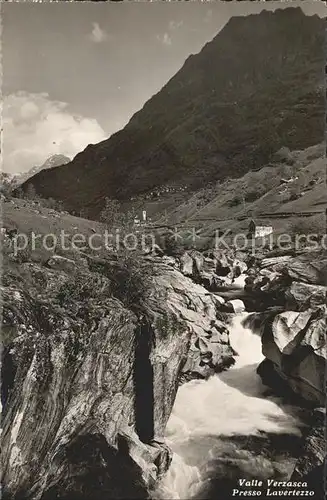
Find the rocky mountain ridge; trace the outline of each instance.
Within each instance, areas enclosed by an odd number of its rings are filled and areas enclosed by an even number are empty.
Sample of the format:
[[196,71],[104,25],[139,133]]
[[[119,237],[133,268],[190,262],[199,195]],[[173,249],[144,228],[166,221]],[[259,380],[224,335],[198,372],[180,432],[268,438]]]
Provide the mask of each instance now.
[[68,157],[60,154],[56,154],[51,156],[41,165],[32,167],[31,169],[26,172],[20,173],[10,174],[5,172],[1,172],[1,176],[0,180],[1,184],[1,189],[7,192],[12,192],[24,183],[28,183],[29,179],[38,173],[44,170],[55,168],[68,163],[72,160]]

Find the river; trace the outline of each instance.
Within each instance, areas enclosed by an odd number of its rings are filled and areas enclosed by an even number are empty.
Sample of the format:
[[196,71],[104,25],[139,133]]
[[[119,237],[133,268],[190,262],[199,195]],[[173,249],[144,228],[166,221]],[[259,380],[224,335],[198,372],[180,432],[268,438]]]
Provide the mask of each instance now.
[[262,359],[260,334],[253,332],[242,324],[248,313],[234,317],[230,331],[230,343],[238,354],[235,365],[230,369],[212,377],[208,380],[194,380],[180,387],[166,431],[166,439],[174,454],[172,463],[168,472],[160,482],[153,496],[156,500],[181,499],[228,499],[239,478],[267,479],[272,478],[284,480],[289,477],[298,453],[302,426],[301,409],[286,403],[274,396],[268,388],[261,383],[261,379],[256,373],[256,368]]

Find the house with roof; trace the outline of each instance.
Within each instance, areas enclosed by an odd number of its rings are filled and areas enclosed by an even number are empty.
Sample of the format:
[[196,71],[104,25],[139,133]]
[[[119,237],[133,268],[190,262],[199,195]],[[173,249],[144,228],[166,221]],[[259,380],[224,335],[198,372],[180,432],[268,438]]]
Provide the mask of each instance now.
[[269,235],[273,233],[273,227],[270,225],[260,225],[253,219],[251,219],[248,229],[248,237],[251,238],[257,238],[261,237],[261,238]]

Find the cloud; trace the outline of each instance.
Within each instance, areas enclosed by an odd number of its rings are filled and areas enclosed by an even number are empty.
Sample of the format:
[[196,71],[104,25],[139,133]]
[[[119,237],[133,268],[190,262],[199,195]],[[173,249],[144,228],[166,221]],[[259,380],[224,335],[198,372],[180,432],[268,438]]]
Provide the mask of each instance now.
[[91,143],[96,143],[106,138],[106,134],[96,120],[73,114],[69,112],[67,103],[50,100],[47,93],[32,94],[22,91],[3,98],[3,154],[2,163],[3,171],[13,173],[26,171],[37,165],[42,165],[47,158],[54,154],[61,154],[73,157]]
[[172,31],[177,29],[183,26],[183,20],[179,21],[170,21],[169,24],[169,29]]
[[163,45],[167,46],[171,46],[172,44],[172,40],[169,34],[167,33],[162,34],[164,35],[157,35],[157,40],[161,42]]
[[101,43],[107,40],[108,38],[108,36],[106,32],[101,28],[97,22],[93,22],[92,24],[93,28],[92,31],[89,36],[90,40],[95,43]]
[[168,25],[168,31],[163,34],[156,37],[159,42],[168,47],[172,45],[172,37],[170,33],[175,31],[180,28],[183,24],[183,20],[179,21],[175,21],[171,20]]

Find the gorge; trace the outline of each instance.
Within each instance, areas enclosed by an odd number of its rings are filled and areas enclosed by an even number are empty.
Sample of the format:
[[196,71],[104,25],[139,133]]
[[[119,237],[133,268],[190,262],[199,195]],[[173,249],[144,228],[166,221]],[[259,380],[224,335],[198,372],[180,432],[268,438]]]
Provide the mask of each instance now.
[[[230,331],[231,346],[239,353],[232,368],[205,381],[193,381],[180,389],[167,428],[168,444],[177,455],[159,489],[157,498],[167,499],[174,498],[214,499],[221,495],[225,498],[230,498],[235,487],[243,491],[256,490],[262,498],[266,496],[268,483],[272,477],[285,481],[290,478],[300,445],[301,431],[305,426],[301,408],[289,404],[270,392],[262,383],[255,370],[262,359],[260,335],[243,326],[247,315],[243,313],[233,319]],[[245,477],[251,480],[240,479]]]
[[[177,257],[146,255],[122,262],[76,253],[72,256],[53,255],[42,262],[34,258],[20,262],[9,251],[2,296],[4,300],[2,374],[3,429],[2,434],[2,471],[3,497],[8,500],[99,499],[105,494],[110,498],[217,498],[217,490],[230,495],[239,478],[288,480],[295,473],[303,480],[323,464],[325,442],[312,413],[324,405],[323,377],[326,357],[325,296],[319,295],[303,309],[303,294],[325,289],[321,282],[326,257],[316,254],[320,266],[315,275],[295,257],[289,267],[301,274],[303,292],[290,312],[285,300],[282,310],[266,301],[267,308],[256,313],[236,313],[240,300],[224,300],[218,292],[208,291],[202,283],[208,283],[208,272],[217,281],[242,283],[251,269],[241,255],[215,253],[210,256],[195,252]],[[298,281],[294,277],[285,289],[280,286],[285,274],[271,271],[272,299],[278,285],[280,297],[286,296]],[[258,284],[268,269],[286,261],[266,258],[256,268]],[[305,470],[297,461],[303,446],[310,450]],[[304,444],[306,428],[316,436]],[[193,278],[194,262],[198,267],[197,279]],[[224,277],[218,277],[221,268],[225,268]],[[118,286],[123,275],[124,286]]]
[[[9,176],[9,188],[2,191],[3,225],[1,229],[2,256],[1,401],[1,492],[3,500],[220,500],[237,496],[310,496],[320,500],[324,497],[323,471],[326,464],[325,407],[327,254],[326,249],[325,22],[322,14],[306,14],[302,8],[285,7],[272,11],[262,8],[259,14],[237,16],[232,8],[225,26],[196,54],[191,54],[177,73],[133,115],[126,126],[98,144],[90,144],[71,160],[58,155],[26,174],[19,189]],[[84,52],[82,41],[92,43],[87,33],[77,34],[90,20],[74,17],[74,33],[68,26],[67,41],[76,32],[81,67],[90,80],[77,73],[75,83],[67,78],[68,62],[56,65],[50,50],[49,66],[59,72],[50,80],[65,94],[69,89],[90,111],[98,82],[106,72],[118,75],[124,47],[105,33]],[[165,57],[178,45],[178,25],[190,37],[183,18],[167,19]],[[104,91],[94,110],[110,109],[117,94],[123,107],[136,97]],[[145,26],[155,29],[150,18],[145,18],[143,47],[152,47],[158,67],[166,61],[157,56],[158,33],[147,33]],[[133,79],[133,72],[143,72],[138,57],[146,57],[140,45],[127,43],[134,63],[122,80]],[[136,242],[135,249],[107,246],[108,231],[118,239],[128,236]],[[139,248],[141,238],[153,235],[153,245]],[[117,21],[117,35],[128,33],[125,23]],[[290,247],[281,246],[279,236],[289,236]],[[121,2],[123,8],[136,7],[143,2]],[[71,2],[52,2],[52,7],[70,7]],[[171,2],[171,6],[191,6],[197,2]],[[48,20],[45,44],[51,27],[61,25]],[[228,229],[223,247],[216,245]],[[33,105],[30,120],[34,145]],[[31,71],[28,58],[22,68]],[[56,29],[51,35],[56,42],[59,38]],[[12,73],[19,75],[20,61]],[[91,71],[95,60],[100,71]],[[272,235],[270,245],[262,237]],[[167,4],[153,1],[152,7]],[[224,2],[211,2],[218,8]]]

